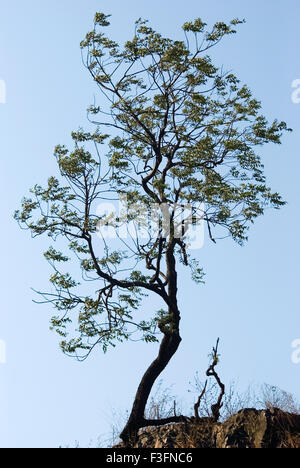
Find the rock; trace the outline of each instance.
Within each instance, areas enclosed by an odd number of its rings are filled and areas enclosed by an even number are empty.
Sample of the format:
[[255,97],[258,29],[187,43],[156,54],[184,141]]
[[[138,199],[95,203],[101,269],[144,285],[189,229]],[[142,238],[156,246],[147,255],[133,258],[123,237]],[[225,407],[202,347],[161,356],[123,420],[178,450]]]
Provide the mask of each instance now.
[[[300,448],[300,415],[287,413],[275,408],[268,410],[245,409],[230,417],[226,422],[220,423],[213,422],[208,418],[203,418],[198,421],[193,420],[185,423],[170,424],[162,426],[145,428],[140,431],[138,441],[133,448]],[[118,447],[124,446],[119,443]]]

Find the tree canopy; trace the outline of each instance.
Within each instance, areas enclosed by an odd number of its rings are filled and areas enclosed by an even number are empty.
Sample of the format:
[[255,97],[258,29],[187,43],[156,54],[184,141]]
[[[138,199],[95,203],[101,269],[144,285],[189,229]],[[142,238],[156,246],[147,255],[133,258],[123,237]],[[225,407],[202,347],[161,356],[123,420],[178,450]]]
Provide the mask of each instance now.
[[[147,370],[140,384],[128,424],[122,434],[124,439],[135,430],[148,423],[144,419],[145,405],[153,384],[178,348],[180,341],[180,314],[177,300],[178,278],[178,261],[191,268],[192,278],[201,283],[204,272],[189,249],[188,233],[177,229],[188,219],[178,219],[178,207],[192,206],[194,218],[206,223],[208,237],[214,242],[228,236],[240,244],[247,240],[249,226],[269,207],[278,208],[284,205],[282,197],[267,186],[259,149],[267,143],[280,144],[283,132],[288,130],[286,123],[276,120],[269,123],[261,112],[261,104],[233,73],[215,65],[208,54],[224,37],[234,34],[241,21],[235,18],[228,24],[219,21],[210,30],[200,18],[182,25],[182,41],[166,38],[152,29],[148,22],[140,19],[136,22],[133,38],[121,46],[104,33],[110,24],[108,15],[96,13],[92,30],[81,43],[83,61],[100,92],[101,99],[88,108],[88,118],[94,129],[86,131],[81,128],[72,134],[74,149],[59,145],[54,150],[60,174],[49,178],[47,187],[34,186],[29,197],[23,200],[21,209],[15,213],[16,220],[35,237],[46,234],[60,247],[51,246],[44,254],[54,270],[50,280],[54,289],[48,293],[42,293],[44,302],[51,302],[57,310],[50,324],[62,337],[61,347],[64,352],[84,360],[98,344],[106,351],[107,347],[137,335],[147,342],[157,341],[159,332],[163,336],[158,356]],[[99,203],[126,197],[126,212],[114,216],[96,213]],[[155,294],[161,299],[163,307],[146,320],[141,314],[141,300],[147,294]],[[142,241],[131,233],[125,240],[118,234],[120,228],[135,220],[143,224],[147,237]],[[138,214],[138,206],[156,209],[155,213],[160,222],[158,229],[149,229],[148,222]],[[111,226],[118,235],[118,248],[101,234],[103,226]],[[67,269],[78,261],[83,279],[73,278]],[[169,229],[166,233],[164,221],[167,216]]]

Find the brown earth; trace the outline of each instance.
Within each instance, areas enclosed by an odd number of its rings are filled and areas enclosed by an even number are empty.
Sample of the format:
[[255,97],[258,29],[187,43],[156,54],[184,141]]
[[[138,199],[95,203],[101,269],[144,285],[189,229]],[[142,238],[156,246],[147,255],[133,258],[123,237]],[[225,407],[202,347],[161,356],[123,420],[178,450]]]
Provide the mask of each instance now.
[[[134,448],[300,448],[300,415],[292,414],[284,412],[275,408],[270,410],[243,409],[225,422],[221,423],[217,423],[208,418],[203,418],[198,421],[192,419],[184,423],[170,424],[162,426],[145,428],[139,432],[138,442],[135,443]],[[121,443],[115,448],[121,448],[125,446]]]

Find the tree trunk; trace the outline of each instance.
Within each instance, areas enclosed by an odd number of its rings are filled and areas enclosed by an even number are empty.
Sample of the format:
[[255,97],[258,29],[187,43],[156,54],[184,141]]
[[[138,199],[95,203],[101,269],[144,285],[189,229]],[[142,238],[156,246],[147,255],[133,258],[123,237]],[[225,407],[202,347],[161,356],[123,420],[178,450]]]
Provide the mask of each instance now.
[[121,439],[127,444],[135,440],[139,429],[148,425],[144,415],[147,402],[149,396],[154,383],[158,377],[165,368],[177,350],[181,341],[181,338],[178,332],[167,334],[165,334],[161,343],[158,356],[149,367],[145,373],[139,385],[129,419],[125,427],[120,435]]
[[149,425],[145,417],[145,410],[148,399],[154,383],[158,377],[168,364],[178,348],[181,341],[179,330],[180,316],[177,301],[177,280],[176,261],[174,251],[176,241],[172,238],[166,251],[166,257],[168,284],[168,293],[165,300],[168,305],[168,324],[163,323],[159,326],[164,335],[160,346],[158,355],[146,371],[139,385],[128,422],[120,435],[121,439],[127,444],[131,443],[136,439],[139,428]]

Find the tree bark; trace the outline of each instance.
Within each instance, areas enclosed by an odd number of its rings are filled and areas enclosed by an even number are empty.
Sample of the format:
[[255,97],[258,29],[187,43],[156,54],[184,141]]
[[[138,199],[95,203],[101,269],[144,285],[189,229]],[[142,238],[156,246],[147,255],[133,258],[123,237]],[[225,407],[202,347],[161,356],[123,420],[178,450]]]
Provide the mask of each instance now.
[[159,350],[158,356],[147,369],[138,387],[130,416],[127,423],[120,436],[123,441],[127,444],[132,443],[137,438],[138,430],[141,428],[151,424],[145,418],[145,410],[148,399],[153,386],[156,380],[168,364],[180,345],[181,339],[179,331],[180,315],[177,300],[177,280],[176,261],[174,253],[176,243],[175,239],[171,239],[166,252],[166,258],[168,285],[168,292],[165,300],[168,305],[168,324],[161,324],[160,328],[164,335]]
[[147,402],[154,383],[158,377],[165,368],[177,350],[181,341],[181,338],[178,332],[177,333],[165,334],[162,341],[159,349],[159,353],[156,359],[154,360],[145,373],[139,385],[135,398],[130,416],[127,423],[120,436],[123,441],[127,444],[136,439],[137,434],[139,429],[151,424],[146,420],[144,415]]

